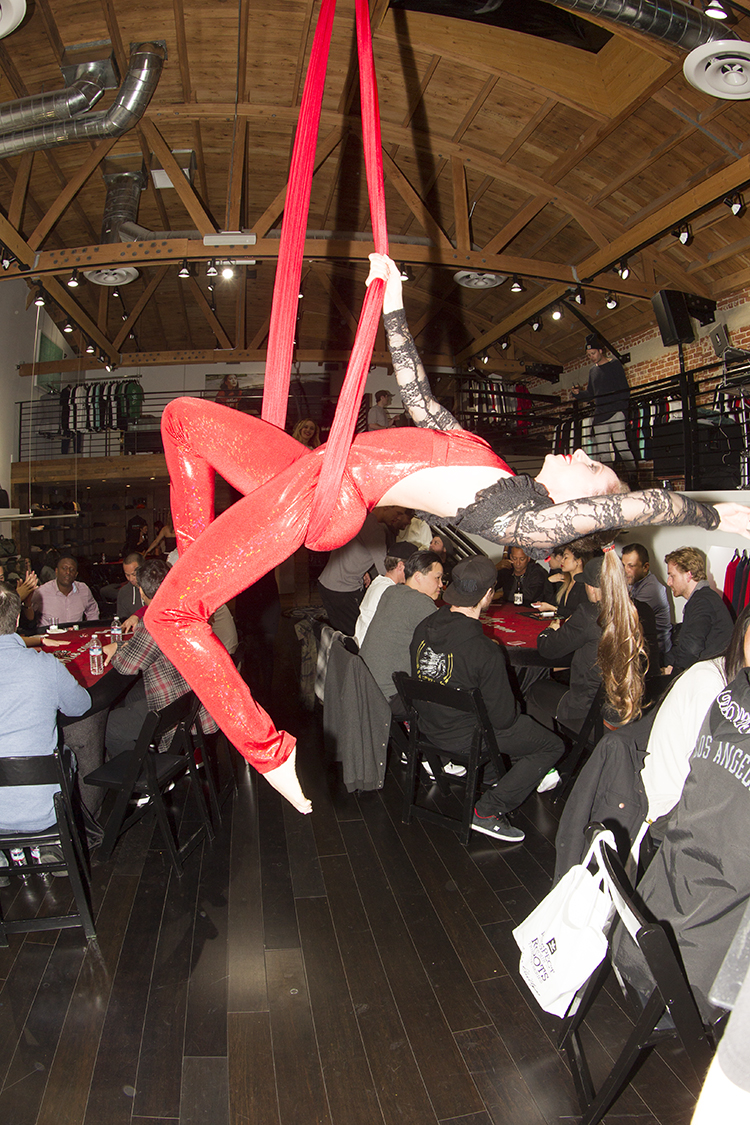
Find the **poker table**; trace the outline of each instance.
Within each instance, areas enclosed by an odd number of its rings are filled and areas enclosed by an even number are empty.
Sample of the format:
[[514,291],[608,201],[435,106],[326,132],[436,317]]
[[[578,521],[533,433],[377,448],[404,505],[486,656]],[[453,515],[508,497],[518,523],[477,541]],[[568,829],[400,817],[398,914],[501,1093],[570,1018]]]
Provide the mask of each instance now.
[[62,662],[81,685],[87,689],[102,677],[93,675],[90,670],[89,649],[93,636],[98,635],[103,646],[111,641],[109,626],[101,626],[97,627],[88,625],[76,629],[70,628],[60,632],[54,633],[48,631],[47,635],[50,639],[63,643],[58,647],[47,647],[43,642],[42,651],[49,652]]
[[541,618],[535,610],[516,606],[508,603],[492,604],[480,618],[485,634],[492,639],[509,648],[536,649],[538,635],[550,624],[550,616]]

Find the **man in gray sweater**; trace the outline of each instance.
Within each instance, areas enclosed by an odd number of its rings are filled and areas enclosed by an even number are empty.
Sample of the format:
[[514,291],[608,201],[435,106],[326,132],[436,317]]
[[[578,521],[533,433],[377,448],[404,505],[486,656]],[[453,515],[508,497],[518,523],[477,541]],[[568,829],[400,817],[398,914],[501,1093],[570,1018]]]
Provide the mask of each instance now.
[[435,603],[442,590],[443,566],[438,556],[432,551],[418,551],[404,562],[405,583],[393,586],[384,592],[365,636],[360,653],[395,714],[405,714],[405,707],[397,693],[392,677],[395,671],[410,671],[410,646],[415,629],[420,622],[436,610]]

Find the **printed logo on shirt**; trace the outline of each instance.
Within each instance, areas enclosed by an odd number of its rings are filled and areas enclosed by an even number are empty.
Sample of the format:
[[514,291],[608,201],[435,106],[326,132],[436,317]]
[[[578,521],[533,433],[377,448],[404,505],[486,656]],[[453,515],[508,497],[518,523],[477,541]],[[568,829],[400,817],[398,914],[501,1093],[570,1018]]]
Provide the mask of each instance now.
[[730,688],[726,688],[717,698],[717,703],[723,715],[737,730],[740,734],[747,734],[750,730],[750,714],[747,710],[734,700]]
[[417,679],[436,682],[445,684],[451,680],[453,661],[453,654],[436,652],[423,642],[419,646],[417,653]]

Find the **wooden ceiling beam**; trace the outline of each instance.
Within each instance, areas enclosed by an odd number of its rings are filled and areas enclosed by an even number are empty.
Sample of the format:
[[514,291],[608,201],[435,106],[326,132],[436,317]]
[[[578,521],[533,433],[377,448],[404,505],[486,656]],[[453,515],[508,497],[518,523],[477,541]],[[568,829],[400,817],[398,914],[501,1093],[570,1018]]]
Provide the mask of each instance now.
[[358,322],[356,317],[341,296],[331,278],[329,272],[318,263],[314,263],[310,270],[329,295],[334,305],[352,332],[356,333]]
[[49,295],[63,311],[69,315],[83,332],[96,344],[100,347],[113,362],[117,361],[118,355],[117,350],[105,334],[78,302],[74,299],[71,289],[66,285],[61,284],[56,278],[50,277],[45,280],[45,289]]
[[[265,364],[267,360],[267,350],[250,348],[244,349],[188,349],[176,351],[146,351],[123,353],[115,361],[121,370],[151,366],[169,366],[193,364],[206,365],[247,362]],[[78,372],[90,370],[99,371],[103,369],[102,364],[93,357],[85,355],[73,359],[52,361],[40,363],[26,363],[19,365],[17,373],[25,377],[37,374]],[[351,359],[351,350],[302,349],[295,352],[295,362],[308,363],[336,362],[346,364]],[[453,367],[454,357],[446,353],[424,353],[422,358],[427,367]],[[386,349],[373,352],[372,363],[381,366],[391,366],[391,355]]]
[[73,201],[75,197],[117,142],[117,138],[106,138],[98,143],[87,159],[80,167],[75,176],[70,180],[49,209],[28,240],[30,247],[35,250],[40,247],[51,230]]
[[[288,187],[288,182],[279,192],[275,198],[251,228],[259,239],[264,238],[283,212],[285,206]],[[341,142],[346,134],[345,130],[335,127],[319,144],[316,150],[315,165],[313,171],[313,176]]]
[[249,0],[240,0],[238,16],[238,42],[237,81],[236,85],[238,102],[245,102],[247,95],[247,66],[249,17],[250,7]]
[[[216,248],[204,247],[201,241],[184,239],[155,240],[150,242],[118,243],[56,251],[41,251],[37,256],[5,221],[5,228],[0,221],[0,240],[23,262],[34,265],[35,276],[63,275],[75,268],[100,268],[104,266],[143,265],[171,262],[176,265],[184,258],[196,262],[207,261],[216,257]],[[423,265],[456,269],[462,268],[520,274],[529,279],[558,280],[572,286],[578,283],[578,272],[573,266],[507,254],[488,255],[485,251],[472,251],[462,255],[449,243],[445,248],[400,243],[393,247],[398,258],[417,266]],[[311,238],[305,241],[303,251],[305,259],[323,261],[334,260],[366,262],[373,243],[359,240],[327,240]],[[258,239],[254,246],[229,246],[221,248],[224,257],[277,260],[279,251],[279,238]],[[0,281],[23,275],[14,265],[0,277]],[[7,230],[9,238],[15,238],[19,254],[3,238],[2,230]]]
[[8,209],[8,222],[20,232],[24,207],[27,197],[29,183],[34,157],[34,152],[24,152],[21,157],[13,189],[10,205]]
[[392,159],[383,150],[383,168],[385,176],[394,187],[415,216],[424,231],[438,247],[445,249],[452,248],[450,240],[431,213],[422,199]]
[[217,340],[221,347],[228,350],[232,350],[233,346],[228,336],[213,310],[209,302],[194,277],[191,276],[188,280],[188,284]]
[[216,233],[216,228],[189,182],[176,161],[169,146],[156,126],[152,121],[143,119],[141,125],[144,133],[155,154],[169,177],[176,192],[199,232],[203,236]]
[[129,58],[124,46],[123,40],[118,21],[115,13],[114,0],[100,0],[101,5],[109,36],[117,64],[120,70],[121,75],[125,74],[128,68]]
[[65,52],[65,48],[59,33],[57,25],[53,15],[50,0],[36,0],[35,7],[39,10],[44,26],[46,35],[55,58],[58,63],[61,63]]
[[301,94],[305,71],[305,62],[310,38],[314,33],[312,29],[312,21],[317,7],[316,0],[307,0],[307,5],[303,27],[300,36],[294,75],[291,87],[288,108],[296,112],[301,100]]
[[119,351],[123,343],[127,338],[154,294],[156,290],[168,271],[169,267],[165,265],[158,269],[142,293],[113,342],[114,349]]
[[401,123],[402,129],[407,129],[419,106],[423,102],[424,96],[430,84],[440,62],[440,56],[434,54],[430,59],[424,74],[417,89],[411,99]]
[[238,281],[236,301],[235,330],[235,349],[242,349],[246,347],[247,316],[247,270],[241,270]]
[[[578,266],[575,272],[582,278],[594,277],[612,262],[628,256],[640,246],[680,223],[685,215],[701,209],[715,199],[730,193],[750,179],[750,154],[689,188],[616,238],[609,247],[596,252]],[[514,329],[518,324],[563,295],[564,291],[560,285],[553,285],[512,314],[502,319],[500,323],[461,352],[457,358],[461,362]],[[659,266],[666,268],[663,262]]]
[[173,10],[177,47],[177,51],[183,99],[187,103],[195,102],[195,94],[192,87],[185,21],[184,0],[173,0]]
[[465,170],[463,162],[454,157],[452,163],[453,204],[454,210],[455,234],[456,249],[460,253],[468,253],[471,248],[470,229]]
[[240,230],[244,180],[244,175],[247,147],[247,119],[239,119],[234,122],[232,143],[229,163],[225,217],[225,230],[235,231]]

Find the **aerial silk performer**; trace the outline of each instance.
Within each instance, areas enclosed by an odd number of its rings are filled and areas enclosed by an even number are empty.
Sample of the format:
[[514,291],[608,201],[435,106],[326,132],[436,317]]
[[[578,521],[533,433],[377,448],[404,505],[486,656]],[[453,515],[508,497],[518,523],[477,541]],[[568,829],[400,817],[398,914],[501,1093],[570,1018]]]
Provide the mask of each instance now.
[[[147,610],[145,622],[163,651],[185,677],[236,749],[303,814],[312,810],[295,774],[295,737],[279,729],[255,700],[207,621],[213,612],[304,546],[323,552],[345,545],[358,533],[368,512],[382,503],[411,507],[502,544],[514,543],[540,558],[556,545],[595,531],[657,523],[692,524],[750,536],[750,510],[736,504],[708,505],[659,489],[628,494],[612,470],[579,451],[570,456],[548,456],[538,477],[516,476],[483,440],[468,432],[434,399],[406,323],[398,271],[388,256],[379,122],[367,0],[355,0],[365,156],[375,250],[356,338],[328,443],[312,451],[284,432],[298,294],[317,131],[335,0],[323,0],[311,55],[292,160],[271,317],[262,419],[258,419],[205,400],[178,398],[165,409],[161,426],[171,483],[171,508],[180,556]],[[402,399],[417,427],[352,435],[368,370],[381,310]],[[218,518],[214,517],[214,477],[217,472],[243,496]]]

